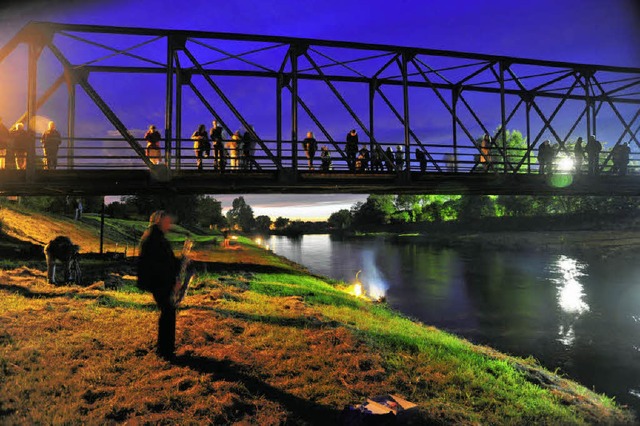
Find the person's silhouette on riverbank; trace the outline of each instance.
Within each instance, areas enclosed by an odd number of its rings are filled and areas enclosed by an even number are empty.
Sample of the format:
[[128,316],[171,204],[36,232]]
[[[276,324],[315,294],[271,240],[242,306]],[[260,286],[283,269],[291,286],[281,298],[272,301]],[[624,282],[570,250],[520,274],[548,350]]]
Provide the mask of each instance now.
[[176,315],[176,308],[172,300],[172,296],[181,263],[174,254],[171,246],[165,235],[172,227],[171,217],[165,212],[160,210],[153,213],[150,218],[150,224],[142,237],[140,245],[140,254],[138,260],[138,287],[152,292],[154,299],[160,311],[158,326],[158,333],[157,352],[160,357],[170,360],[174,357],[175,345]]

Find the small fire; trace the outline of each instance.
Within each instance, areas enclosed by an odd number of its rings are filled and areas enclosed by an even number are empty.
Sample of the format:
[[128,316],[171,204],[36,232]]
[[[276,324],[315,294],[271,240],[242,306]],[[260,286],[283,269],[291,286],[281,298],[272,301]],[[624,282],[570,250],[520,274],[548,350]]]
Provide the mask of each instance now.
[[358,282],[357,281],[354,285],[354,287],[353,292],[356,297],[360,297],[363,295],[363,291],[362,284]]
[[261,245],[262,243],[262,239],[258,237],[258,238],[255,239],[255,243],[258,245]]

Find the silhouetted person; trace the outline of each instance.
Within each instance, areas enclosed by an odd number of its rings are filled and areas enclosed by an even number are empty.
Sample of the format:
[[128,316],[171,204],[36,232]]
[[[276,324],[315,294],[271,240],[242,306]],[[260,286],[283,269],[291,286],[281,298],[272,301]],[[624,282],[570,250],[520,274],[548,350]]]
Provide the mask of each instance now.
[[46,168],[49,170],[54,170],[57,168],[58,160],[58,151],[62,141],[60,133],[57,130],[54,122],[50,121],[48,124],[48,128],[42,135],[41,142],[43,146],[44,153],[46,160]]
[[402,146],[398,145],[396,148],[395,159],[396,171],[402,171],[404,168],[404,159],[405,161],[404,152]]
[[393,166],[393,162],[395,157],[391,147],[387,147],[385,154],[384,162],[387,170],[387,172],[391,172],[394,170]]
[[83,211],[83,207],[81,199],[76,199],[75,204],[75,215],[74,219],[77,221],[81,219],[82,217]]
[[628,166],[629,160],[630,149],[627,143],[623,143],[615,146],[612,151],[612,163],[613,161],[612,173],[617,173],[622,176],[626,175]]
[[171,246],[165,235],[171,229],[171,218],[165,211],[155,211],[150,218],[150,225],[143,234],[140,245],[140,254],[138,260],[138,286],[152,292],[155,301],[160,311],[158,326],[158,336],[157,351],[158,355],[166,359],[174,358],[175,344],[176,310],[172,300],[172,295],[180,267],[180,262],[175,256]]
[[539,171],[540,174],[546,174],[551,172],[554,155],[554,149],[550,144],[550,140],[545,140],[538,149],[538,153]]
[[421,149],[417,148],[415,150],[415,158],[419,165],[421,173],[425,173],[427,164],[426,159],[425,153]]
[[159,164],[161,160],[161,149],[160,145],[161,135],[157,129],[155,125],[150,125],[147,131],[144,136],[144,138],[147,142],[146,149],[146,155],[150,160],[154,164]]
[[209,157],[211,147],[205,125],[204,124],[200,124],[197,130],[192,134],[191,139],[194,140],[194,151],[196,158],[197,170],[203,170],[203,159]]
[[317,148],[317,142],[312,132],[310,131],[306,134],[306,138],[302,142],[303,148],[305,152],[306,157],[308,161],[308,170],[314,170],[313,162]]
[[370,158],[369,150],[365,147],[364,147],[359,151],[358,156],[356,162],[356,170],[360,172],[364,172],[368,170]]
[[590,135],[587,143],[585,149],[587,153],[588,159],[588,171],[590,175],[594,175],[598,174],[599,170],[599,155],[602,150],[602,144],[596,140],[594,135]]
[[582,137],[579,137],[576,142],[574,149],[574,154],[575,170],[576,174],[581,174],[582,166],[584,159],[585,150],[583,146],[583,141]]
[[332,163],[330,151],[329,151],[327,146],[324,144],[321,148],[321,152],[320,156],[321,162],[321,169],[323,172],[327,172],[331,169]]
[[6,162],[5,162],[7,155],[7,151],[11,143],[11,137],[8,128],[4,125],[2,121],[2,117],[0,117],[0,169],[6,169]]
[[251,135],[251,134],[248,130],[243,133],[242,139],[242,145],[243,165],[243,169],[247,169],[252,170],[253,168],[253,156],[255,148],[255,141]]
[[345,151],[347,159],[347,163],[349,171],[355,172],[355,166],[356,158],[358,151],[358,144],[359,142],[358,135],[355,129],[353,129],[347,134],[346,138]]
[[371,170],[374,172],[383,172],[383,160],[384,154],[382,148],[376,144],[373,149],[371,153]]
[[214,170],[223,170],[221,164],[224,160],[224,145],[222,141],[222,127],[218,126],[217,121],[213,119],[212,126],[209,133],[210,139],[213,146],[214,162]]
[[69,263],[74,256],[78,254],[79,250],[79,246],[73,244],[69,238],[65,236],[58,236],[51,240],[45,245],[44,250],[47,266],[47,280],[49,284],[56,284],[55,275],[55,267],[56,261],[61,262],[63,267],[64,283],[69,282]]
[[13,140],[13,154],[15,157],[15,165],[18,170],[25,170],[27,163],[27,151],[31,142],[29,133],[24,129],[24,123],[16,123],[16,124],[10,133]]

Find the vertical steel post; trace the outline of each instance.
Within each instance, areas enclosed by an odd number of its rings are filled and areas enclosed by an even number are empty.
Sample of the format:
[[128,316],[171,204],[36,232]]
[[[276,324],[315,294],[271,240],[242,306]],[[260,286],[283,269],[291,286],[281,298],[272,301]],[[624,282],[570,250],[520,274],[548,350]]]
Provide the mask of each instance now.
[[[456,173],[459,171],[458,166],[457,129],[457,105],[458,99],[460,92],[460,86],[455,85],[452,91],[452,113],[453,147],[453,152],[454,170]],[[450,170],[450,164],[446,164],[445,166],[447,170]]]
[[175,108],[176,118],[175,127],[175,141],[176,170],[180,171],[182,166],[182,119],[182,73],[179,65],[176,69],[176,101]]
[[290,56],[291,61],[292,83],[291,117],[291,144],[292,166],[294,171],[297,171],[298,167],[297,162],[298,149],[297,145],[298,131],[298,75],[297,77],[298,69],[298,58],[299,54],[297,46],[292,45],[290,48],[292,52]]
[[375,129],[374,122],[374,103],[376,90],[377,80],[373,79],[369,84],[369,125],[370,145],[369,150],[371,159],[373,157],[374,143],[374,127]]
[[171,152],[172,138],[173,102],[173,81],[174,77],[173,56],[173,39],[170,35],[166,37],[167,47],[167,64],[166,87],[165,110],[165,164],[169,169],[171,166]]
[[27,94],[27,119],[29,136],[29,145],[26,152],[27,156],[26,170],[27,180],[30,181],[34,179],[35,175],[35,129],[37,109],[37,64],[38,58],[41,48],[33,39],[28,46],[28,71]]
[[410,176],[410,127],[409,106],[408,76],[407,65],[409,60],[407,52],[402,52],[402,61],[401,63],[402,67],[403,97],[404,128],[405,163],[405,172],[407,176]]
[[506,66],[504,62],[500,61],[499,65],[500,85],[500,94],[501,116],[501,132],[502,140],[503,162],[503,173],[507,173],[508,169],[507,165],[508,157],[507,147],[506,132],[506,111],[505,88],[504,75]]
[[103,251],[104,241],[104,229],[105,209],[105,199],[103,196],[102,201],[101,213],[100,230],[100,251],[99,251],[101,255],[105,252]]
[[283,76],[280,72],[276,81],[276,141],[277,147],[276,146],[278,160],[282,165],[282,96],[283,80]]
[[531,104],[532,100],[527,98],[526,105],[526,128],[527,150],[527,173],[531,173],[531,158],[532,154],[531,149],[531,131],[530,120]]
[[584,84],[586,104],[585,109],[586,107],[586,112],[587,136],[586,141],[588,142],[590,137],[592,133],[591,128],[591,110],[590,87],[590,77],[587,73],[583,72],[582,75],[585,81]]
[[76,103],[76,89],[75,76],[70,74],[68,81],[68,87],[67,124],[68,139],[67,142],[67,167],[70,169],[74,169],[74,156],[75,134],[75,125]]

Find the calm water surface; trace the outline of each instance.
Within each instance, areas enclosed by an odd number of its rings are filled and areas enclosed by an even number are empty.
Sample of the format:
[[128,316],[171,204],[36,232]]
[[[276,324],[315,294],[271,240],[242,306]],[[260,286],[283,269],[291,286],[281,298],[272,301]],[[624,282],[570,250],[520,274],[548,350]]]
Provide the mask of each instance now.
[[597,392],[604,393],[640,412],[640,263],[616,257],[576,256],[511,251],[491,252],[437,248],[415,244],[396,244],[379,240],[340,241],[327,235],[311,235],[296,239],[272,236],[267,242],[274,252],[306,266],[315,273],[352,282],[357,271],[362,270],[359,277],[364,285],[384,289],[390,306],[421,321],[460,335],[476,343],[485,344],[505,352],[524,357],[531,355],[552,371],[556,369]]

